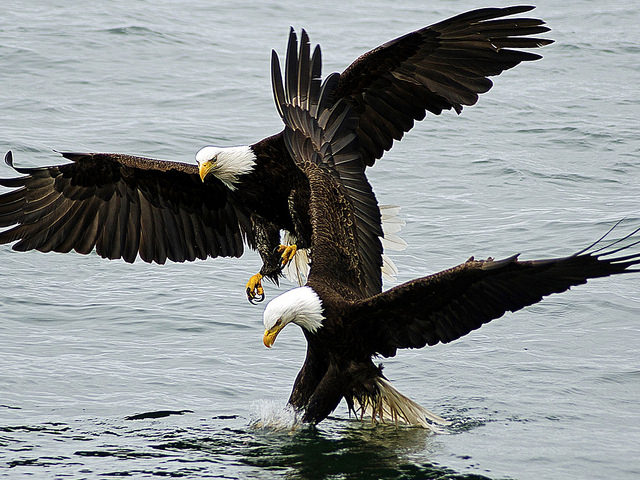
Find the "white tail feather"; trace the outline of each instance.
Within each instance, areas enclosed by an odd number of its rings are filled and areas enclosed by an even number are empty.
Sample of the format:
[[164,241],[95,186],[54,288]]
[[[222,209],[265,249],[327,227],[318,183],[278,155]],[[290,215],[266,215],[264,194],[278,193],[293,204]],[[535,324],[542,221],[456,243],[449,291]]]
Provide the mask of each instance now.
[[383,250],[403,251],[402,250],[406,249],[407,245],[406,241],[405,241],[397,235],[393,234],[389,234],[385,231],[385,235],[382,239]]
[[395,264],[391,258],[383,253],[382,257],[383,261],[382,272],[382,276],[384,280],[389,281],[394,281],[397,275],[398,270]]
[[379,398],[373,399],[367,399],[365,405],[360,404],[354,397],[354,405],[356,405],[356,413],[362,418],[365,416],[371,417],[372,423],[391,423],[395,424],[402,423],[411,426],[417,426],[431,430],[437,433],[443,433],[442,429],[438,428],[438,425],[443,426],[451,424],[446,420],[424,408],[395,389],[389,381],[382,377],[378,377],[376,382],[379,390]]
[[384,205],[379,206],[381,212],[382,226],[385,237],[389,234],[398,233],[406,223],[400,217],[400,207],[396,206]]
[[[406,223],[399,217],[400,207],[388,205],[380,205],[383,235],[381,239],[383,250],[401,251],[407,247],[407,243],[403,239],[396,235]],[[382,256],[383,263],[382,272],[383,279],[387,281],[394,281],[398,273],[398,268],[388,255],[384,254]]]
[[[390,205],[380,205],[379,207],[383,221],[390,219],[395,219],[399,220],[399,216],[401,208],[400,206]],[[403,224],[405,223],[400,220]]]

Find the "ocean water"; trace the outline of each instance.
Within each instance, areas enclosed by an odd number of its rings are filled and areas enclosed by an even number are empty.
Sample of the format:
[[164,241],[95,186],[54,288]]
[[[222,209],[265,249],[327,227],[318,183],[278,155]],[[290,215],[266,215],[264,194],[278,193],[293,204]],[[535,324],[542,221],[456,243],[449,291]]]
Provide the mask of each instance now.
[[[429,435],[420,429],[373,426],[350,418],[344,405],[316,429],[291,427],[293,420],[284,405],[304,356],[305,341],[298,327],[286,328],[271,351],[261,345],[263,306],[250,306],[242,287],[261,264],[252,251],[241,258],[159,266],[103,260],[95,255],[23,253],[0,246],[0,477],[15,478],[397,478],[636,479],[640,474],[640,274],[600,279],[493,322],[451,344],[404,352],[384,362],[386,373],[400,391],[454,422],[446,435]],[[282,128],[271,98],[269,67],[271,48],[284,54],[289,26],[308,29],[312,42],[323,45],[324,72],[340,71],[362,53],[394,37],[468,9],[490,5],[485,2],[451,1],[273,3],[186,1],[43,2],[5,2],[0,27],[0,151],[12,150],[17,165],[32,166],[59,163],[55,150],[120,152],[191,162],[200,146],[249,144]],[[387,287],[464,262],[470,255],[502,257],[520,252],[523,259],[567,255],[593,242],[622,218],[621,234],[640,226],[640,11],[630,2],[543,1],[533,13],[549,22],[556,43],[543,49],[544,60],[520,65],[495,79],[495,87],[461,115],[428,116],[367,173],[382,204],[401,205],[407,250],[391,254],[401,273]],[[269,299],[294,285],[285,281],[279,286],[265,285]],[[163,411],[173,415],[139,418],[135,415]],[[0,176],[13,176],[11,169],[1,165]]]

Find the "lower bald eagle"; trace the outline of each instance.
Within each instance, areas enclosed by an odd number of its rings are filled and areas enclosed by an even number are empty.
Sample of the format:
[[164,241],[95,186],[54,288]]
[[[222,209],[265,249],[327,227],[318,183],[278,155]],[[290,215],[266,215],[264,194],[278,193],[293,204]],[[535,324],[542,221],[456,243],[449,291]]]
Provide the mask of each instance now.
[[[14,168],[25,176],[0,180],[0,185],[16,189],[0,196],[0,227],[12,227],[0,232],[0,243],[13,243],[13,249],[88,253],[94,250],[102,257],[133,262],[138,256],[146,262],[185,261],[222,256],[238,257],[244,252],[244,244],[259,251],[264,265],[246,286],[249,300],[265,298],[260,280],[264,277],[276,281],[297,247],[280,245],[281,231],[290,232],[300,248],[310,247],[309,181],[292,160],[282,132],[248,146],[225,148],[205,147],[196,154],[197,165],[162,161],[135,156],[105,153],[61,153],[72,163],[36,168]],[[340,173],[344,187],[352,190],[358,227],[368,232],[360,236],[359,249],[372,260],[362,264],[367,280],[361,286],[368,295],[381,291],[377,244],[383,235],[378,208],[356,194],[360,180],[351,183],[351,174],[363,179],[365,167],[371,166],[428,111],[437,115],[448,109],[460,113],[464,105],[475,105],[479,95],[492,87],[491,77],[524,61],[538,60],[541,56],[518,49],[549,45],[553,40],[530,37],[548,31],[542,20],[527,18],[503,18],[534,9],[529,6],[477,9],[401,36],[362,55],[340,74],[334,74],[331,104],[340,101],[350,105],[358,156]],[[314,82],[321,77],[320,47],[313,54]],[[288,51],[296,42],[294,30],[290,31]],[[13,168],[13,156],[10,151],[4,159]],[[274,51],[273,73],[278,59]],[[303,31],[303,42],[309,42]]]
[[[589,247],[565,258],[519,261],[517,255],[501,260],[470,260],[453,268],[405,283],[382,293],[368,295],[362,285],[366,280],[366,264],[375,260],[359,247],[363,236],[376,234],[376,225],[367,225],[364,233],[356,219],[358,202],[342,181],[342,170],[359,155],[351,106],[343,100],[334,105],[329,101],[336,87],[335,78],[330,77],[321,85],[315,81],[313,66],[309,64],[308,46],[302,44],[299,59],[292,59],[287,71],[289,80],[283,87],[278,71],[274,83],[275,96],[286,125],[284,138],[292,156],[309,180],[310,192],[309,214],[312,227],[311,249],[314,255],[306,285],[286,292],[269,302],[264,312],[264,345],[271,348],[280,331],[290,323],[300,325],[307,341],[306,359],[295,381],[289,403],[302,413],[303,422],[317,423],[325,419],[344,398],[350,410],[360,415],[369,414],[374,420],[400,422],[431,428],[446,422],[398,392],[373,362],[374,356],[393,357],[401,348],[419,348],[455,340],[509,311],[513,312],[540,301],[546,295],[563,292],[592,278],[639,271],[640,252],[628,252],[629,248],[640,244],[638,229],[625,237],[602,246],[606,235]],[[371,189],[361,188],[357,193],[368,196],[371,204],[376,204]],[[360,171],[353,171],[354,181],[359,174],[362,187],[367,183]],[[381,250],[379,246],[376,259],[379,265]]]

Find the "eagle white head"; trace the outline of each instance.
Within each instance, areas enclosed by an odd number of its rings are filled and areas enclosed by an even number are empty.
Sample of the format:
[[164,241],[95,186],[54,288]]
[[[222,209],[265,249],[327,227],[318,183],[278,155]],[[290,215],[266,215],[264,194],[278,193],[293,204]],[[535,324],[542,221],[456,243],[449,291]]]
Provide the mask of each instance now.
[[228,147],[222,147],[206,146],[196,153],[196,160],[199,166],[199,174],[203,182],[208,175],[212,174],[225,184],[229,189],[234,190],[241,176],[251,172],[255,166],[256,162],[256,157],[250,146]]
[[321,327],[324,319],[322,303],[319,297],[311,287],[303,286],[288,291],[280,295],[269,302],[266,307],[263,316],[263,321],[265,329],[263,343],[270,348],[273,344],[278,333],[288,324],[292,322],[312,333],[316,332]]

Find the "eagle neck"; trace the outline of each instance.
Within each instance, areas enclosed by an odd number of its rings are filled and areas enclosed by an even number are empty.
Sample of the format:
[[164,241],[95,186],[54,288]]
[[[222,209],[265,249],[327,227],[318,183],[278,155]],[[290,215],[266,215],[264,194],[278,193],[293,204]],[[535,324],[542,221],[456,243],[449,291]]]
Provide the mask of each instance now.
[[295,293],[295,314],[292,321],[301,327],[306,332],[313,334],[323,326],[324,316],[322,301],[316,292],[310,286],[303,286],[290,291]]

